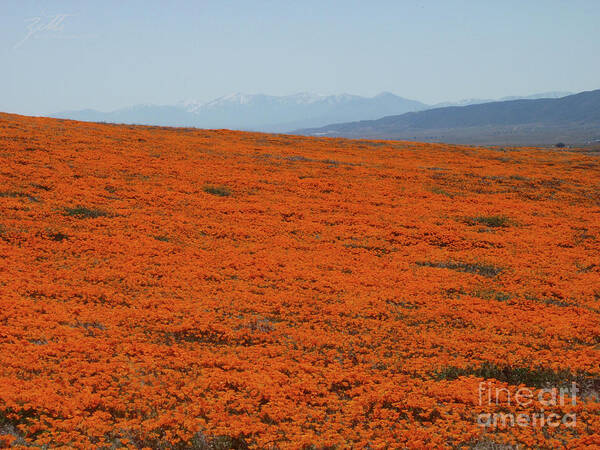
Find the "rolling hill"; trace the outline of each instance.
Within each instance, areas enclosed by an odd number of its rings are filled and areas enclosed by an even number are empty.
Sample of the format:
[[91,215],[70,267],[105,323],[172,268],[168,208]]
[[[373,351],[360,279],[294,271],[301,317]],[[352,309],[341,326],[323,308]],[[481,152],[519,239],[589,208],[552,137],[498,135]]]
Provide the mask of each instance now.
[[483,144],[511,144],[532,145],[552,144],[560,141],[581,144],[600,138],[600,89],[559,98],[514,100],[471,105],[446,107],[385,117],[373,120],[334,124],[318,128],[298,130],[293,133],[316,136],[334,136],[356,138],[377,138]]
[[[600,160],[587,152],[550,149],[491,149],[442,144],[336,139],[229,131],[90,123],[0,114],[0,448],[121,449],[317,449],[372,448],[498,449],[494,442],[510,442],[522,448],[589,448],[600,440],[600,404],[592,400],[600,378]],[[560,427],[499,427],[482,430],[482,423],[505,416],[559,418]],[[542,403],[538,394],[578,384],[577,405]],[[537,402],[530,407],[508,401],[526,389]],[[487,389],[507,392],[493,402]],[[573,412],[578,415],[574,426],[562,425]]]

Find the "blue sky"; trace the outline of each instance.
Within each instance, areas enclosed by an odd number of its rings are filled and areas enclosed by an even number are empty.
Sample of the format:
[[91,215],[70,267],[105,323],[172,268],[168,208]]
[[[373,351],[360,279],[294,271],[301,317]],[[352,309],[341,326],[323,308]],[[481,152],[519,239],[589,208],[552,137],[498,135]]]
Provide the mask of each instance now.
[[180,1],[124,0],[83,1],[3,0],[0,4],[0,110],[28,114],[44,114],[70,109],[92,108],[108,110],[139,103],[171,104],[184,99],[208,100],[234,92],[285,95],[304,91],[327,94],[348,93],[371,96],[384,91],[429,103],[470,98],[492,98],[549,91],[580,91],[600,88],[600,0],[546,0],[512,1],[473,0],[339,1],[328,0]]

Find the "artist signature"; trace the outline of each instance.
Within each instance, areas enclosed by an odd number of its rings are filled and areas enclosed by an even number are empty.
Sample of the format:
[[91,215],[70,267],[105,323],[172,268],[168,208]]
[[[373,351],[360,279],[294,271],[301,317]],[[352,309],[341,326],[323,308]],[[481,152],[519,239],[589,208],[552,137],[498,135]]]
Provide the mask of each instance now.
[[44,33],[59,33],[64,31],[65,18],[72,16],[74,14],[56,14],[58,15],[42,17],[40,16],[26,19],[27,25],[27,35],[13,47],[16,49],[18,48],[31,38]]

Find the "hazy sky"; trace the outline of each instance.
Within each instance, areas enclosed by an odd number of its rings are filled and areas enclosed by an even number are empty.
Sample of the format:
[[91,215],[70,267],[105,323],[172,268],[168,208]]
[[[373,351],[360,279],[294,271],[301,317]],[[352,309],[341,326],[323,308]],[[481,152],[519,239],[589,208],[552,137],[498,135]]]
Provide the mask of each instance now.
[[576,91],[600,89],[600,0],[437,0],[375,1],[329,0],[177,1],[128,0],[81,1],[1,0],[0,13],[0,110],[28,114],[44,114],[69,109],[91,108],[108,110],[139,103],[171,104],[184,99],[208,100],[233,92],[285,95],[304,91],[327,94],[344,92],[371,96],[383,91],[430,103],[467,98],[492,98],[549,91]]

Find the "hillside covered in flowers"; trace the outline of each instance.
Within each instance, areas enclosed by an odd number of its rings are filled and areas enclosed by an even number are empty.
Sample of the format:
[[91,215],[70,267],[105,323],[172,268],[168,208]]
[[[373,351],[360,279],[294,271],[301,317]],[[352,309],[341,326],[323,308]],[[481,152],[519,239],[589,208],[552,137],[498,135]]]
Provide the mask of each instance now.
[[[600,161],[597,154],[565,150],[461,147],[452,145],[314,138],[227,131],[100,124],[0,114],[0,444],[18,447],[28,445],[69,448],[491,448],[496,443],[545,448],[600,447]],[[578,385],[577,401],[549,404],[536,396],[526,407],[507,400],[520,388],[568,387]],[[500,412],[577,417],[575,423],[517,425],[482,423],[480,415]],[[505,389],[501,401],[488,402],[488,386]]]

